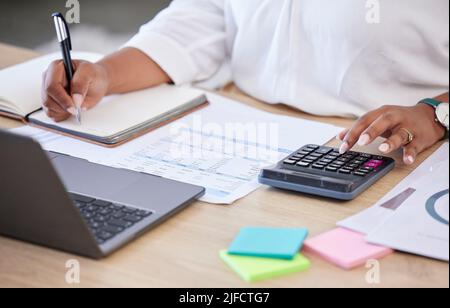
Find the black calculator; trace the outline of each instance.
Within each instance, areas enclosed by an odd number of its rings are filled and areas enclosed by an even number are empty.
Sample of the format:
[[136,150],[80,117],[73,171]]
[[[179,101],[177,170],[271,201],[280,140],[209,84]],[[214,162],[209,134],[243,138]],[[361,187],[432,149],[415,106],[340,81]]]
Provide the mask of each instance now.
[[306,145],[278,163],[275,167],[262,170],[259,179],[260,183],[274,187],[284,189],[315,195],[342,200],[352,200],[393,169],[395,165],[395,161],[392,158],[351,151],[340,155],[339,150],[330,147],[314,145]]

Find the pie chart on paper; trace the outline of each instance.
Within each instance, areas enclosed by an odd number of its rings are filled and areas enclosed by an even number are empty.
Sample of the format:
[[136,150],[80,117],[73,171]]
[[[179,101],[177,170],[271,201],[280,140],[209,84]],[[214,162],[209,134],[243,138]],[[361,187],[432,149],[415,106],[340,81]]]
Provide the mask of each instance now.
[[442,191],[435,194],[428,199],[426,203],[426,208],[428,213],[432,218],[440,223],[444,224],[448,226],[449,224],[449,189]]

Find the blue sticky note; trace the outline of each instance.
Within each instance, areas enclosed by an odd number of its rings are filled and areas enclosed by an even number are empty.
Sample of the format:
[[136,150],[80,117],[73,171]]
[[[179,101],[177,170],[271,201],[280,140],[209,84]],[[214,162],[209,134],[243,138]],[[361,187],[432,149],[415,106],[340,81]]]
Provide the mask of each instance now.
[[308,235],[308,230],[301,228],[257,228],[249,227],[242,229],[237,237],[229,248],[228,253],[234,255],[257,257],[283,259],[292,260],[298,254],[302,247],[304,241]]

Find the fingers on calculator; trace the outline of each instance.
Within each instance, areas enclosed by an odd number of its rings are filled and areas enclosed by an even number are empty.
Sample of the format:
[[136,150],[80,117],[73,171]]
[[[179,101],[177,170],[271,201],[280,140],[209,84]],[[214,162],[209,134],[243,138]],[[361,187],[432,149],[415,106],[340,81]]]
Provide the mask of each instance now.
[[309,145],[302,148],[283,161],[285,165],[295,166],[302,168],[308,168],[330,172],[364,177],[374,172],[384,165],[387,159],[386,157],[373,155],[365,153],[352,152],[348,152],[344,154],[340,154],[338,149],[334,149],[329,147],[322,147],[315,145]]

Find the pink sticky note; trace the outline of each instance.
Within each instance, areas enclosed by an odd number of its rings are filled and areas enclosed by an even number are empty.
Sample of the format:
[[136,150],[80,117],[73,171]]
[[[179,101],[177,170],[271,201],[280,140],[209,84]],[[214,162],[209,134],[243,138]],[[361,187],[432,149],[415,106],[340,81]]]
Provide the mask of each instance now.
[[368,260],[375,259],[380,259],[394,252],[393,250],[385,247],[369,244],[365,240],[365,235],[341,228],[338,228],[305,241],[304,246],[304,251],[313,253],[334,264],[344,269],[349,270],[364,265]]

